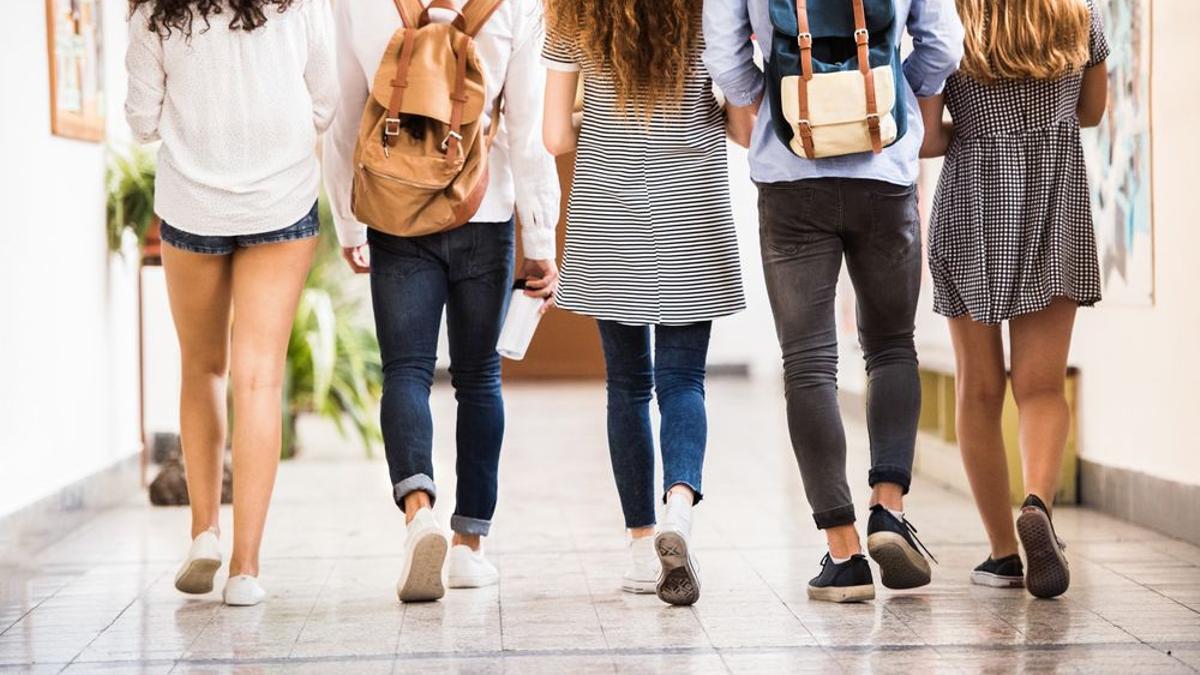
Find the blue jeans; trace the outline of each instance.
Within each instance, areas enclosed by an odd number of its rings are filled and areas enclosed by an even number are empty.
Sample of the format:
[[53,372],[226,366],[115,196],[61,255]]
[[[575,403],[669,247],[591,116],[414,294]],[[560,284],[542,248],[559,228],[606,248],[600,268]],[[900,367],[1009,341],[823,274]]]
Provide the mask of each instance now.
[[381,419],[385,448],[396,503],[403,509],[403,497],[418,489],[436,499],[432,459],[432,421],[429,399],[434,373],[442,312],[446,312],[449,344],[451,381],[457,401],[457,496],[451,528],[460,534],[487,535],[496,504],[498,464],[504,429],[504,411],[501,393],[501,367],[496,345],[511,288],[514,250],[514,226],[511,220],[505,223],[470,223],[454,230],[420,237],[404,238],[369,230],[371,292],[384,373]]
[[614,475],[628,529],[655,525],[654,444],[649,407],[652,392],[657,396],[661,418],[660,437],[663,467],[663,494],[674,485],[686,485],[694,491],[697,503],[701,498],[701,478],[707,435],[704,382],[711,321],[682,326],[654,326],[654,357],[651,353],[651,327],[631,326],[601,319],[598,323],[606,363],[608,407],[608,439]]
[[200,235],[187,232],[174,227],[165,221],[160,224],[160,236],[163,241],[175,248],[195,253],[211,255],[228,255],[241,248],[299,240],[318,236],[319,230],[318,205],[314,203],[308,214],[295,223],[280,229],[259,233],[240,235]]

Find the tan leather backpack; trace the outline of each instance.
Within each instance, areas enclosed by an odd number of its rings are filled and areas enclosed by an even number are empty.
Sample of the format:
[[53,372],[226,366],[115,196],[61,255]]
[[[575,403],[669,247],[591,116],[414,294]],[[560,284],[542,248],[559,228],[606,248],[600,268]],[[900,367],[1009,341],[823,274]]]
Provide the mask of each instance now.
[[[499,96],[491,116],[491,127],[485,135],[481,122],[486,97],[485,76],[476,49],[474,37],[503,0],[469,0],[460,12],[450,0],[434,0],[426,8],[417,0],[394,0],[403,24],[392,37],[379,65],[362,118],[354,157],[355,165],[351,207],[356,218],[370,227],[397,236],[414,237],[452,229],[468,222],[479,208],[488,184],[487,155],[500,121]],[[456,14],[453,23],[430,23],[429,9],[442,9]]]

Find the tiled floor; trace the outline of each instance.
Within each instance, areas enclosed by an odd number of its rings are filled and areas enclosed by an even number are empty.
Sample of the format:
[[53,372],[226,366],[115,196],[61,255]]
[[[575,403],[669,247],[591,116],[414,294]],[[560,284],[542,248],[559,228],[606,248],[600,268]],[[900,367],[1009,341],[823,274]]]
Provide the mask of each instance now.
[[[452,592],[439,603],[403,606],[393,596],[403,538],[399,515],[390,504],[387,470],[380,460],[311,458],[290,462],[281,472],[265,547],[263,579],[271,598],[257,608],[223,608],[215,595],[191,599],[172,589],[174,566],[187,545],[186,511],[150,508],[139,494],[48,548],[0,569],[0,668],[41,672],[405,672],[758,672],[979,671],[1190,672],[1200,668],[1200,549],[1088,511],[1062,509],[1055,519],[1069,546],[1074,584],[1066,597],[1037,602],[1022,592],[969,587],[967,571],[987,553],[974,509],[967,499],[918,480],[906,509],[941,562],[931,586],[915,592],[879,591],[876,601],[851,607],[808,602],[804,589],[822,551],[787,443],[779,392],[772,384],[720,380],[710,386],[711,436],[705,502],[699,510],[696,537],[704,583],[702,600],[692,608],[668,608],[651,596],[628,596],[617,589],[624,562],[619,512],[605,449],[602,389],[596,386],[509,387],[509,436],[503,462],[501,503],[488,549],[503,572],[499,587]],[[438,463],[444,495],[452,495],[452,399],[441,388],[436,396]],[[854,477],[865,484],[865,432],[851,427]],[[446,521],[453,501],[446,497],[437,508]]]

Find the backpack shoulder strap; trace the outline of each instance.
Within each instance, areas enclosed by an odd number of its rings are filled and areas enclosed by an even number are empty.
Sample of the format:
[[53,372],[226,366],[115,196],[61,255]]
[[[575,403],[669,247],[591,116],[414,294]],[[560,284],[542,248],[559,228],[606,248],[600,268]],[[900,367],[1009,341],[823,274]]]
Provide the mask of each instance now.
[[424,8],[420,0],[393,0],[403,24],[407,28],[418,28],[421,15],[423,14]]
[[462,9],[462,15],[464,19],[464,32],[474,38],[482,28],[500,6],[504,0],[469,0]]

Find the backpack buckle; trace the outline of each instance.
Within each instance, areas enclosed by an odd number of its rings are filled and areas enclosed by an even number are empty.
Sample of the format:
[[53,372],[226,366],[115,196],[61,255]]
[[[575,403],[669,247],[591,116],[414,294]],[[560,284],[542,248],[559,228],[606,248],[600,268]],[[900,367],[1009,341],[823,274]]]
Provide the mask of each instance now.
[[389,117],[385,118],[384,135],[390,137],[399,136],[401,131],[401,125],[400,127],[401,120],[398,118],[393,118]]
[[869,33],[867,29],[863,28],[859,28],[854,31],[854,38],[857,45],[865,45],[869,43]]
[[445,152],[448,150],[450,138],[453,138],[461,143],[464,137],[459,133],[451,130],[443,140],[440,146],[441,151]]
[[811,50],[813,43],[813,37],[811,33],[805,32],[797,34],[797,42],[801,50]]
[[866,116],[866,121],[869,127],[874,128],[879,128],[881,118],[879,114],[875,113],[868,113]]

